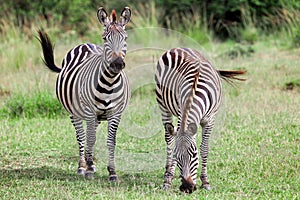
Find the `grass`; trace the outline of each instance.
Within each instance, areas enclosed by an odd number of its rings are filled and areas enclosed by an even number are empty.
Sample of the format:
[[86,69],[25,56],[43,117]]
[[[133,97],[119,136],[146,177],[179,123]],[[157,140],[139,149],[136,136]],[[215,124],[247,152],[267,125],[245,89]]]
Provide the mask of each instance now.
[[31,94],[15,94],[10,97],[5,103],[0,111],[3,117],[5,116],[11,118],[16,118],[23,117],[27,118],[40,117],[54,117],[60,115],[65,115],[66,112],[61,105],[55,96],[50,93],[52,92],[46,91],[36,91]]
[[[191,38],[185,37],[176,32],[169,32],[168,38],[160,34],[161,29],[144,29],[143,34],[158,34],[163,42],[146,40],[146,46],[151,48],[143,49],[144,43],[138,43],[143,35],[134,40],[129,37],[137,32],[132,31],[128,32],[129,50],[126,59],[126,69],[134,89],[130,105],[123,116],[117,136],[116,159],[117,170],[121,183],[108,183],[106,137],[107,123],[102,123],[98,129],[95,153],[97,172],[94,180],[87,180],[77,176],[78,148],[73,128],[67,114],[61,113],[54,115],[57,104],[54,91],[56,75],[44,69],[40,56],[41,51],[36,40],[28,38],[23,40],[14,39],[1,44],[0,49],[1,76],[0,87],[1,94],[0,137],[0,196],[4,199],[126,199],[192,199],[300,199],[300,149],[299,145],[300,123],[300,96],[298,83],[300,71],[298,60],[299,50],[287,48],[275,39],[254,42],[251,46],[253,53],[231,57],[225,55],[234,47],[235,43],[205,43],[206,55],[211,58],[217,68],[228,69],[247,69],[247,81],[234,88],[224,83],[225,97],[223,106],[218,116],[217,124],[211,137],[208,170],[212,191],[207,191],[199,189],[191,195],[185,195],[179,192],[178,170],[170,192],[161,190],[165,160],[165,145],[163,131],[160,120],[160,113],[156,106],[152,82],[153,69],[157,59],[163,50],[173,45],[197,46]],[[67,50],[80,43],[82,39],[66,42],[60,38],[52,37],[56,43],[55,52],[57,64],[61,63],[62,58]],[[4,112],[10,105],[13,109],[22,106],[24,114],[14,117]],[[12,45],[17,46],[7,52],[3,50]],[[292,83],[293,89],[287,89],[287,83]],[[36,109],[43,106],[40,115]],[[205,49],[198,45],[199,50]],[[199,145],[201,137],[197,138]]]

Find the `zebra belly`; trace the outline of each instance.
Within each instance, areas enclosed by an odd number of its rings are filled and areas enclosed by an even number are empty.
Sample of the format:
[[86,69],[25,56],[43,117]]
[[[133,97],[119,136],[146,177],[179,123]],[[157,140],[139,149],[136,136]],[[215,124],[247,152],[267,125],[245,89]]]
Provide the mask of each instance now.
[[86,114],[85,108],[86,107],[82,105],[82,103],[80,99],[80,88],[78,83],[70,81],[67,81],[66,79],[58,77],[57,81],[56,90],[57,97],[58,99],[65,109],[67,111],[72,115],[73,115],[80,118],[84,118]]

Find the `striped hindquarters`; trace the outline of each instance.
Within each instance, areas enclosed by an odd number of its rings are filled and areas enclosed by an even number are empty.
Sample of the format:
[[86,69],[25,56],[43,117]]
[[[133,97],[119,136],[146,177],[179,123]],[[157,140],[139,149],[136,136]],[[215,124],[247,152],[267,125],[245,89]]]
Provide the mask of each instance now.
[[195,79],[195,74],[199,74],[198,77],[197,84],[191,107],[192,113],[191,111],[188,120],[199,124],[203,118],[213,115],[219,107],[221,98],[221,81],[218,72],[212,67],[211,63],[207,60],[198,52],[194,50],[186,48],[176,48],[168,51],[162,55],[158,62],[155,78],[157,86],[156,91],[157,100],[161,109],[163,110],[167,110],[176,116],[181,117],[183,107]]

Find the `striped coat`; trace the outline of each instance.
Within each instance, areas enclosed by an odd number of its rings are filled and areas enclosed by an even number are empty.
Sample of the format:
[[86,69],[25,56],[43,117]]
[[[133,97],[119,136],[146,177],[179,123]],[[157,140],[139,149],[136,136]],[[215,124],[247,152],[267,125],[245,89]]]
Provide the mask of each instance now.
[[[124,60],[127,48],[126,40],[127,36],[125,29],[126,24],[130,21],[131,13],[129,8],[125,6],[118,21],[114,9],[109,19],[106,11],[101,7],[97,11],[98,20],[104,27],[104,31],[103,35],[104,43],[103,47],[93,44],[82,44],[75,47],[66,54],[61,67],[57,67],[54,62],[53,46],[47,34],[38,30],[40,41],[43,51],[45,65],[51,70],[58,73],[56,85],[56,93],[58,99],[64,107],[70,114],[71,122],[75,128],[77,141],[79,146],[79,153],[78,174],[84,175],[88,178],[93,178],[96,170],[93,160],[93,150],[96,139],[96,128],[102,120],[108,120],[108,133],[107,144],[109,151],[108,168],[110,181],[117,181],[117,176],[115,170],[114,153],[116,141],[116,133],[122,114],[128,103],[130,96],[129,86],[127,77],[123,70],[125,66]],[[83,121],[86,121],[87,128],[84,131]]]
[[[156,98],[159,106],[162,112],[162,121],[165,128],[165,140],[167,144],[167,157],[163,188],[168,189],[171,185],[175,170],[176,165],[179,167],[182,184],[180,188],[181,191],[189,193],[193,192],[196,188],[197,170],[199,165],[196,138],[198,128],[201,124],[202,132],[202,141],[200,147],[200,155],[202,159],[202,169],[200,177],[202,182],[202,187],[209,190],[210,186],[207,176],[208,140],[214,124],[216,114],[220,106],[222,95],[222,89],[221,78],[228,80],[232,79],[243,80],[236,77],[237,75],[244,74],[244,71],[232,71],[216,70],[208,60],[197,51],[189,48],[174,48],[164,53],[160,58],[158,62],[155,75],[156,89]],[[173,127],[173,116],[178,117],[177,128]]]

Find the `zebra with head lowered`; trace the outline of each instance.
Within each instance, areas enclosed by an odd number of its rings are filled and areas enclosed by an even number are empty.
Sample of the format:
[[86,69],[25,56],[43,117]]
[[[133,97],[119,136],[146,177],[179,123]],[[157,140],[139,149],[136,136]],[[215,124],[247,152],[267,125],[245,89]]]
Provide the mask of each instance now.
[[[79,154],[80,158],[78,166],[78,174],[84,175],[88,178],[93,178],[96,169],[93,160],[93,149],[96,139],[96,129],[102,120],[108,120],[108,133],[107,144],[109,151],[109,158],[107,168],[109,172],[109,180],[114,181],[118,180],[115,170],[114,156],[116,132],[120,121],[121,115],[128,103],[130,96],[130,91],[127,77],[123,70],[125,66],[124,60],[127,48],[126,40],[127,36],[125,29],[126,24],[130,21],[131,13],[129,8],[125,7],[118,21],[115,10],[113,10],[109,18],[106,11],[101,6],[97,13],[98,20],[104,27],[103,39],[104,43],[103,47],[93,44],[82,44],[75,47],[68,52],[63,60],[61,69],[54,64],[53,46],[47,34],[39,30],[39,38],[43,51],[45,65],[51,70],[58,73],[56,84],[56,94],[59,101],[70,114],[71,122],[75,128],[77,141],[79,146]],[[83,120],[86,120],[86,135],[83,126]],[[85,151],[85,142],[87,146]]]
[[[156,90],[156,98],[162,113],[162,120],[165,130],[165,139],[167,146],[167,157],[163,188],[168,189],[171,185],[175,170],[176,164],[179,168],[182,183],[179,190],[188,193],[192,193],[196,188],[197,169],[199,164],[198,157],[198,152],[196,142],[196,136],[199,124],[202,126],[202,142],[200,148],[200,155],[202,159],[202,169],[200,177],[202,182],[202,187],[209,190],[210,186],[207,175],[208,144],[209,136],[214,125],[215,117],[220,105],[222,96],[222,91],[221,78],[230,81],[230,79],[245,80],[236,77],[237,75],[244,74],[246,71],[231,71],[215,70],[210,62],[196,50],[185,48],[175,48],[166,52],[160,57],[155,74]],[[172,116],[178,116],[177,129],[172,124]]]

